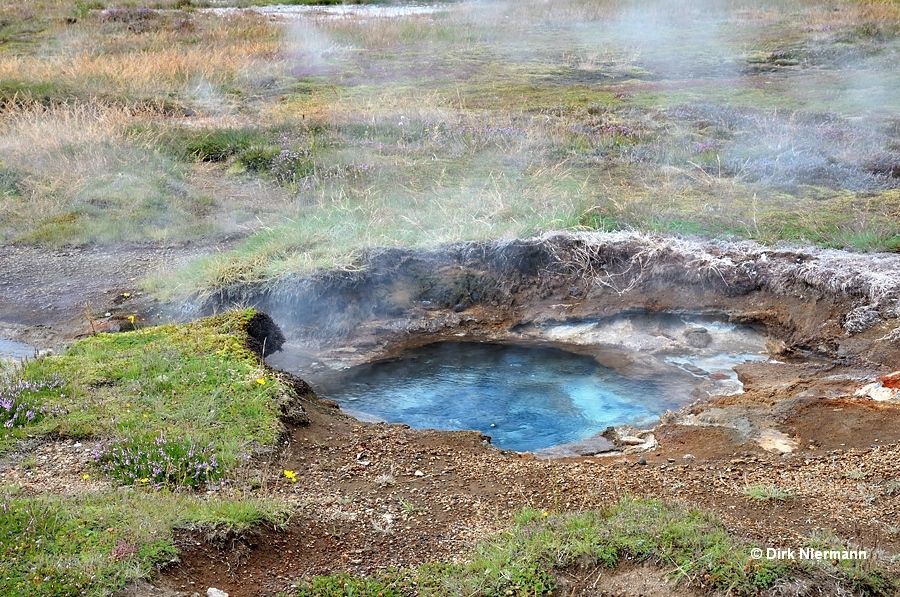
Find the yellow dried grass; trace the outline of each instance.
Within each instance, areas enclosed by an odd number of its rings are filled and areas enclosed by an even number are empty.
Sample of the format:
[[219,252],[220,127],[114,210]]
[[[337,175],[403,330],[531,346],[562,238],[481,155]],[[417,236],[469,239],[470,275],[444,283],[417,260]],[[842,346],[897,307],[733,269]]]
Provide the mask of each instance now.
[[214,49],[173,47],[162,50],[116,55],[85,55],[44,57],[24,56],[0,56],[0,79],[24,79],[30,83],[51,82],[87,91],[86,95],[96,92],[121,94],[127,97],[165,94],[199,79],[218,85],[227,84],[264,64],[270,65],[278,47],[270,41]]
[[[139,112],[126,107],[106,107],[96,105],[32,107],[7,116],[0,122],[0,160],[24,173],[35,198],[44,197],[49,200],[57,200],[79,186],[84,179],[117,169],[124,155],[116,148],[125,143],[124,128],[139,118]],[[34,201],[30,209],[39,210],[41,201]]]

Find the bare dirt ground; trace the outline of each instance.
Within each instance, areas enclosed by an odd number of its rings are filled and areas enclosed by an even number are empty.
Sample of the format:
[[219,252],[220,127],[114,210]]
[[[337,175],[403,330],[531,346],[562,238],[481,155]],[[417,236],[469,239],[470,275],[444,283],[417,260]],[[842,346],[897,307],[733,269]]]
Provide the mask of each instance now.
[[[854,336],[841,327],[847,313],[860,307],[859,293],[844,302],[806,282],[813,303],[787,290],[782,301],[762,300],[758,290],[717,294],[714,300],[696,288],[669,292],[667,302],[647,291],[642,296],[662,309],[682,304],[698,307],[718,301],[721,311],[739,304],[800,347],[830,342],[829,349],[812,361],[746,364],[738,370],[746,393],[705,401],[669,418],[653,431],[659,447],[642,454],[647,464],[638,464],[639,453],[546,460],[498,450],[476,432],[440,432],[358,422],[325,401],[307,403],[311,424],[292,428],[275,460],[258,465],[265,482],[258,492],[280,494],[296,507],[286,530],[261,528],[245,536],[224,538],[185,533],[179,538],[182,563],[159,572],[150,583],[132,586],[123,595],[191,595],[215,586],[234,596],[266,595],[287,589],[300,578],[337,571],[365,574],[384,568],[461,557],[476,541],[505,527],[515,511],[527,506],[549,511],[602,507],[626,496],[658,498],[715,512],[735,535],[752,539],[764,547],[795,548],[817,533],[831,535],[871,553],[900,576],[900,543],[900,405],[855,397],[858,387],[891,370],[900,358],[890,344],[874,342],[889,332],[893,323],[870,325]],[[50,252],[10,246],[0,248],[0,331],[8,338],[56,348],[89,331],[84,304],[94,312],[139,312],[151,317],[157,306],[137,285],[144,276],[186,264],[211,247],[132,247],[119,250],[91,249]],[[525,306],[493,296],[455,312],[456,295],[416,315],[417,335],[404,328],[407,345],[461,332],[484,335],[551,311],[561,301],[554,293],[581,294],[558,280],[547,292],[525,284],[517,294]],[[703,595],[703,578],[674,588],[658,568],[630,562],[616,570],[567,571],[562,595]],[[12,466],[3,477],[33,491],[46,490],[53,479],[67,491],[90,490],[79,486],[78,445],[52,441],[36,469],[26,472]],[[383,320],[357,329],[357,341],[385,351],[371,338],[387,329]],[[783,499],[753,500],[744,495],[750,487],[776,487],[788,493]],[[589,298],[569,301],[565,310],[574,317],[592,310]],[[793,587],[795,594],[831,594],[821,583],[805,592]],[[281,471],[297,470],[298,481],[292,484]],[[70,471],[70,482],[60,483],[60,467]],[[613,292],[608,303],[629,301]],[[345,347],[354,340],[346,337],[332,347]],[[402,291],[403,300],[421,299]]]
[[79,247],[51,250],[19,245],[0,245],[0,337],[29,344],[41,349],[61,349],[77,337],[90,333],[89,312],[97,324],[104,323],[106,313],[123,315],[138,314],[153,321],[156,303],[139,287],[143,280],[182,268],[199,257],[217,251],[216,244],[165,244],[110,247]]
[[[828,437],[812,433],[796,437],[809,447],[784,455],[768,452],[751,443],[737,443],[721,428],[667,425],[657,428],[660,448],[645,454],[646,466],[637,465],[638,456],[540,460],[491,448],[477,433],[418,431],[395,425],[360,423],[325,405],[310,405],[311,426],[293,429],[278,466],[273,467],[269,489],[283,495],[296,505],[296,515],[285,532],[260,529],[256,534],[217,542],[193,534],[182,537],[182,565],[163,572],[156,582],[172,590],[189,592],[213,585],[235,595],[261,595],[285,589],[297,579],[336,571],[369,574],[384,567],[402,567],[460,556],[479,539],[503,529],[515,511],[527,506],[548,511],[576,510],[610,505],[625,495],[663,499],[716,512],[734,533],[770,547],[798,546],[813,533],[826,531],[871,550],[883,550],[882,559],[900,553],[900,538],[893,527],[900,516],[897,499],[878,488],[900,474],[897,407],[880,415],[850,400],[812,416],[803,412],[814,399],[789,409],[791,415],[804,417],[806,425],[829,428],[850,414],[867,432],[854,434],[851,443],[832,449],[817,445]],[[688,587],[666,588],[664,593],[652,593],[635,585],[614,587],[617,574],[597,570],[594,574],[611,583],[572,588],[572,595],[690,594]],[[791,492],[783,501],[753,501],[742,494],[750,486],[774,486]],[[282,468],[303,472],[297,484],[278,477]],[[784,431],[796,430],[787,422]]]

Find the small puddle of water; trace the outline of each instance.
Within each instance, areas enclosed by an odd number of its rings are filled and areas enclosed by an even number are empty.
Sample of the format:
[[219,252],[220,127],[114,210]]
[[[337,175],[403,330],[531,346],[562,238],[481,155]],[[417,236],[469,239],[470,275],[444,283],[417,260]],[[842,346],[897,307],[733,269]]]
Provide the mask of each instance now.
[[308,5],[299,5],[271,5],[242,8],[227,7],[201,9],[207,12],[220,15],[227,15],[247,11],[252,11],[262,15],[290,20],[323,18],[330,19],[353,18],[391,18],[408,17],[431,14],[449,9],[447,4],[414,4],[392,5],[368,4]]
[[20,361],[35,356],[36,350],[33,346],[23,343],[0,338],[0,359],[11,359],[16,361]]

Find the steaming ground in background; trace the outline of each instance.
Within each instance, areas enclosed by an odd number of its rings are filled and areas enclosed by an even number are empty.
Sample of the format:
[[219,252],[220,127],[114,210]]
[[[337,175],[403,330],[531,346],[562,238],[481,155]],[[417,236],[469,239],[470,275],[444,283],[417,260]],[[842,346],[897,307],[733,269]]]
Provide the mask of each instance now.
[[[0,549],[8,566],[0,593],[29,595],[110,594],[164,566],[152,586],[133,583],[118,596],[182,596],[215,584],[236,596],[267,594],[628,594],[897,594],[900,560],[897,380],[900,302],[900,165],[900,5],[894,0],[770,1],[533,0],[320,8],[249,5],[247,0],[27,0],[0,4],[0,336],[54,349],[90,335],[67,354],[0,366]],[[681,362],[683,370],[712,384],[738,377],[746,392],[718,398],[706,394],[653,429],[611,434],[619,456],[599,457],[582,445],[575,460],[541,460],[497,450],[478,433],[417,430],[355,421],[312,395],[304,381],[269,369],[262,357],[286,340],[315,351],[308,366],[349,365],[434,340],[538,338],[545,330],[612,320],[639,311],[700,315],[766,326],[775,361],[748,363],[726,374]],[[871,548],[872,560],[798,564],[751,560],[751,547]],[[269,317],[248,309],[178,326],[150,325],[252,302],[293,327],[282,335]]]
[[755,239],[769,244],[783,240],[859,250],[896,250],[900,245],[900,75],[896,71],[900,9],[892,2],[534,2],[460,2],[415,11],[367,10],[204,9],[199,2],[162,3],[161,9],[109,4],[35,2],[0,8],[0,238],[6,242],[59,246],[127,242],[177,243],[201,239],[225,239],[234,248],[159,286],[177,297],[318,267],[351,267],[362,249],[378,246],[421,246],[456,240],[526,236],[553,229],[631,229]]

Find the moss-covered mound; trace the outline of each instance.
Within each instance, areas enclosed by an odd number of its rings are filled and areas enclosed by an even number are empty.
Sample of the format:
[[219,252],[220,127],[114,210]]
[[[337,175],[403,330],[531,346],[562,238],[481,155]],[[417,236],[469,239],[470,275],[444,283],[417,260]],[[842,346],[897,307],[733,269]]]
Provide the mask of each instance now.
[[[144,576],[156,565],[175,558],[174,530],[179,527],[240,530],[262,521],[283,522],[285,509],[273,498],[248,492],[251,488],[239,471],[253,453],[276,443],[288,424],[306,422],[300,396],[311,391],[305,383],[266,368],[260,355],[284,342],[270,317],[250,309],[230,312],[183,325],[166,325],[117,334],[100,334],[78,342],[64,354],[34,360],[0,381],[0,458],[20,458],[38,442],[57,442],[91,449],[95,470],[83,475],[85,479],[106,478],[110,483],[87,485],[74,493],[50,482],[41,490],[16,484],[0,486],[0,555],[6,572],[0,577],[0,595],[109,595],[131,579]],[[39,463],[26,454],[19,468],[65,466],[59,463]],[[216,488],[228,491],[198,492],[194,490]]]
[[10,422],[3,431],[1,447],[27,435],[50,435],[98,440],[95,457],[104,471],[122,483],[197,487],[226,475],[240,458],[267,444],[272,444],[284,430],[283,415],[288,414],[290,423],[305,423],[303,408],[296,402],[300,394],[310,392],[307,385],[267,369],[260,354],[278,348],[284,338],[269,317],[251,309],[230,312],[183,325],[167,325],[118,334],[101,334],[79,341],[64,354],[30,362],[3,388],[5,399],[0,405],[0,417]]

